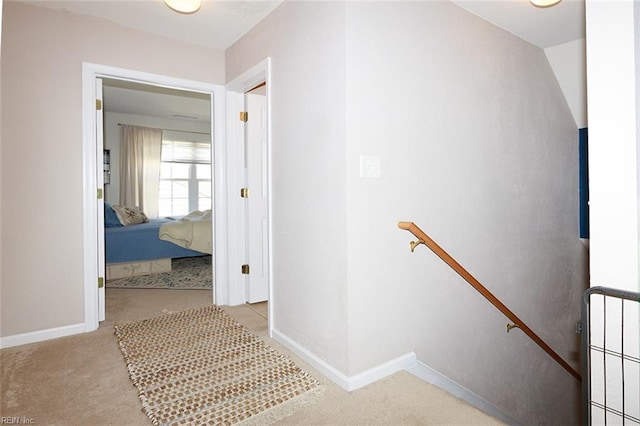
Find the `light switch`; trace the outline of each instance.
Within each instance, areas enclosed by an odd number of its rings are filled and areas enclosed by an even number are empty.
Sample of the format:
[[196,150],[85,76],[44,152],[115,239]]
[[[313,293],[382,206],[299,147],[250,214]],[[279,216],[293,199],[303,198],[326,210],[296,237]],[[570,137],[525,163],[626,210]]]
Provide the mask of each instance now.
[[380,156],[360,155],[360,177],[369,178],[380,178]]

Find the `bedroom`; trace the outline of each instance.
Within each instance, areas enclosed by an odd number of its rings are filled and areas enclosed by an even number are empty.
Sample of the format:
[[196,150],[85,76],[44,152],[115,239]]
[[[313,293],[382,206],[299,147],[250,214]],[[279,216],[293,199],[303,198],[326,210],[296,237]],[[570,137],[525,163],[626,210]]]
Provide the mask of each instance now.
[[[212,289],[211,209],[212,205],[211,124],[211,103],[207,94],[166,88],[121,80],[104,78],[103,83],[103,133],[104,203],[105,275],[107,288],[166,288]],[[149,140],[152,146],[135,147],[142,140]],[[142,159],[135,157],[138,152],[143,152]]]

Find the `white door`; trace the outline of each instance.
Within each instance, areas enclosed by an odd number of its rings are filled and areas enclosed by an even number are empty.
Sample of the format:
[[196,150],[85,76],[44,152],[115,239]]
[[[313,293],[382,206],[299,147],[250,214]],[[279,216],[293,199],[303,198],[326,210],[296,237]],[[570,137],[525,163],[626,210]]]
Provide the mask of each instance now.
[[268,180],[267,137],[267,109],[266,96],[254,94],[245,94],[245,108],[248,113],[248,119],[245,126],[246,184],[248,190],[247,209],[247,230],[246,234],[248,263],[250,267],[247,281],[247,302],[254,303],[268,300],[269,291],[268,286],[269,269],[268,250]]
[[98,213],[97,218],[97,255],[98,275],[97,279],[98,283],[98,315],[99,321],[105,321],[105,287],[106,283],[105,264],[104,208],[105,189],[104,182],[104,170],[103,165],[104,161],[103,120],[103,100],[102,79],[98,78],[96,80],[96,140],[97,184],[97,209]]

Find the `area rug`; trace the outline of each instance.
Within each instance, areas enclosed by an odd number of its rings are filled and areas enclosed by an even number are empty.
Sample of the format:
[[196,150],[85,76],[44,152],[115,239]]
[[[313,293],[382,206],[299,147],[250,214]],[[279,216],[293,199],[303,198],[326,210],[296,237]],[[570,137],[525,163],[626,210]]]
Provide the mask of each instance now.
[[109,280],[105,283],[107,288],[150,288],[173,289],[212,289],[212,256],[202,256],[200,257],[193,257],[172,259],[172,270],[168,272],[129,277],[120,279]]
[[219,308],[212,305],[187,311],[169,314],[146,320],[115,324],[115,332],[132,381],[136,388],[144,411],[154,425],[203,424],[227,425],[238,424],[269,424],[291,414],[295,406],[312,402],[320,389],[318,381],[299,368],[296,364],[279,353]]

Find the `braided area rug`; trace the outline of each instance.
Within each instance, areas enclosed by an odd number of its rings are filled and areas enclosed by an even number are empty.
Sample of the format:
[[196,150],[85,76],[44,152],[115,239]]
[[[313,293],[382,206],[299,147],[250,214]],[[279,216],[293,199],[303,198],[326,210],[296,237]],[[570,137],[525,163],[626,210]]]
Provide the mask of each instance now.
[[218,307],[213,305],[139,321],[115,324],[115,333],[132,381],[138,392],[144,411],[155,425],[212,424],[219,425],[272,423],[293,412],[294,405],[309,403],[319,389],[319,382],[237,322]]

